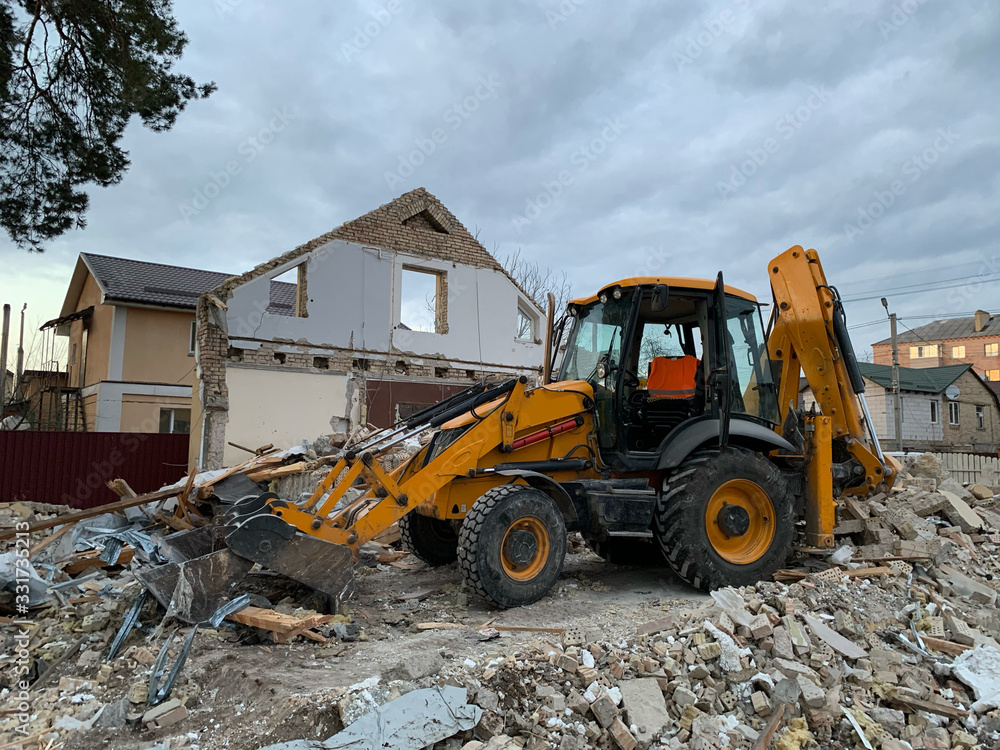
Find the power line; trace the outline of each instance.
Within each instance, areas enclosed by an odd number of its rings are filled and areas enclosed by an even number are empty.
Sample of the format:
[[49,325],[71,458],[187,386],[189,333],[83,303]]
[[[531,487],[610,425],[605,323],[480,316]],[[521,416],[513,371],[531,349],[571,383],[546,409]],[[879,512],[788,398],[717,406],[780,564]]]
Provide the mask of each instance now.
[[[901,273],[894,273],[893,277],[897,279],[950,270],[976,265],[983,266],[987,262],[980,260],[946,266],[936,267]],[[842,287],[872,283],[878,283],[881,279],[869,277],[865,279],[857,279],[850,281],[838,283],[838,286]]]
[[[946,285],[925,289],[919,289],[907,291],[894,291],[874,293],[868,296],[849,298],[845,298],[843,302],[857,302],[878,299],[881,297],[894,297],[926,293],[964,286],[966,284],[946,284]],[[989,284],[999,282],[1000,278],[984,279],[981,277],[964,277],[969,278],[979,279],[981,283],[985,283]]]

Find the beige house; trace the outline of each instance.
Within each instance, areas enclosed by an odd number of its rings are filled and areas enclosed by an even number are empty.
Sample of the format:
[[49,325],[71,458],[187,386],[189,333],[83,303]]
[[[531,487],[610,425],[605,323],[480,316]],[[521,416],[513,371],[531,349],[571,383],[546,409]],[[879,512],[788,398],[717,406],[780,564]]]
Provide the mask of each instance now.
[[[195,377],[194,352],[194,319],[198,295],[223,283],[228,274],[86,253],[80,253],[59,317],[45,324],[68,338],[66,385],[71,399],[76,398],[80,404],[66,404],[69,412],[79,409],[84,414],[79,429],[104,432],[152,432],[189,433],[191,425],[191,392]],[[276,284],[279,290],[294,285]]]

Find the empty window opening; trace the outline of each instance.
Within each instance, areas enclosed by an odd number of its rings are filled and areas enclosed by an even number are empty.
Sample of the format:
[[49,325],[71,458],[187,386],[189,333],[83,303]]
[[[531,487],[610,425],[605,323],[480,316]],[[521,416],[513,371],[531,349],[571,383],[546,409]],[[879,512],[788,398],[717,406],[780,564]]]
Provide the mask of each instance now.
[[434,373],[436,378],[448,378],[448,372],[449,368],[445,367],[434,367]]
[[189,341],[189,349],[188,354],[192,356],[195,352],[197,340],[197,320],[193,320],[190,322]]
[[956,426],[960,424],[960,407],[959,402],[949,402],[949,421],[950,425]]
[[281,352],[275,352],[273,355],[273,361],[277,364],[285,365],[286,360],[286,354]]
[[404,266],[401,275],[400,310],[400,325],[414,331],[441,333],[446,333],[447,302],[446,273]]
[[190,434],[191,409],[179,409],[161,408],[159,412],[159,432],[167,434]]
[[326,357],[313,357],[313,367],[318,369],[327,370],[329,369],[329,359]]
[[534,327],[532,317],[519,305],[517,311],[517,340],[534,340]]
[[228,347],[227,356],[228,360],[234,362],[239,362],[243,361],[243,350],[239,348],[230,346]]
[[272,314],[297,317],[308,317],[307,263],[303,263],[270,280],[269,301],[267,312]]
[[396,374],[408,374],[409,370],[409,365],[403,360],[399,360],[395,363],[394,370]]
[[363,358],[355,358],[352,363],[352,368],[355,370],[366,371],[370,371],[370,360]]
[[477,378],[477,374],[475,370],[470,369],[465,371],[466,377],[471,380],[476,380]]

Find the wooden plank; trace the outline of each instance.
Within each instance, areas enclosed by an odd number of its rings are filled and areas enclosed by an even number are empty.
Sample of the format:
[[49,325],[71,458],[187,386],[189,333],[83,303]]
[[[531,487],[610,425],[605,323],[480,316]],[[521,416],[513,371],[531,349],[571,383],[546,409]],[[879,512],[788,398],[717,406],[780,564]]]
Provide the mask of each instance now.
[[518,626],[490,625],[494,629],[503,632],[536,632],[554,634],[564,634],[567,628],[551,627]]
[[888,702],[911,713],[922,711],[950,718],[965,718],[969,716],[969,712],[951,705],[929,701],[908,697],[889,697]]
[[[134,497],[84,510],[71,514],[33,523],[26,531],[30,532],[51,528],[65,524],[73,524],[79,521],[107,513],[111,513],[152,502],[174,497],[183,490],[179,486]],[[0,540],[13,538],[18,532],[14,529],[0,533]]]
[[440,629],[458,629],[466,627],[462,624],[447,622],[425,622],[416,624],[415,627],[418,631],[422,631]]
[[57,540],[71,529],[74,524],[67,524],[41,541],[29,550],[29,557],[33,558],[36,554],[44,549]]
[[[94,550],[87,553],[85,557],[79,557],[72,562],[62,567],[62,570],[70,576],[75,576],[90,568],[98,567],[101,568],[110,566],[99,558],[103,550]],[[131,562],[134,556],[134,549],[126,545],[121,548],[118,559],[113,565],[126,565]]]
[[844,571],[845,575],[850,578],[861,578],[874,577],[884,575],[892,575],[895,573],[890,567],[877,567],[863,568]]
[[974,647],[957,643],[947,640],[929,636],[921,635],[922,640],[927,647],[941,652],[955,655],[959,655]]
[[271,469],[262,469],[258,471],[250,472],[244,472],[251,481],[258,482],[265,482],[283,477],[302,473],[307,470],[310,462],[302,461]]
[[781,704],[778,708],[772,715],[765,727],[761,731],[753,745],[751,750],[765,750],[770,747],[772,741],[775,734],[782,724],[784,715],[786,710],[786,704]]

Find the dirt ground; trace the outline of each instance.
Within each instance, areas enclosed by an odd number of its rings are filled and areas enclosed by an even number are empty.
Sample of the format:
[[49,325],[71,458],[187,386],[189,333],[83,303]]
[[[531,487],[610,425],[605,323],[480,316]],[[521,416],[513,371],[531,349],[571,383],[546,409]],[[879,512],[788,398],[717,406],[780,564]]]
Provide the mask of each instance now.
[[[232,627],[199,632],[174,696],[198,695],[189,717],[178,725],[153,732],[126,728],[71,734],[64,750],[145,750],[159,743],[168,748],[255,750],[268,744],[293,739],[324,739],[339,730],[339,714],[332,692],[378,674],[414,654],[439,651],[447,664],[510,654],[523,645],[544,640],[558,642],[558,636],[529,632],[502,632],[499,638],[483,642],[477,630],[483,626],[579,627],[599,631],[608,640],[634,633],[636,626],[676,607],[695,605],[709,597],[676,580],[669,570],[628,568],[610,565],[584,548],[568,556],[559,584],[544,599],[527,607],[498,611],[477,598],[460,593],[461,576],[456,564],[431,569],[410,556],[403,561],[419,565],[413,571],[384,566],[359,570],[357,594],[350,606],[351,617],[362,629],[360,641],[322,645],[302,639],[287,645],[240,642],[240,636]],[[452,622],[468,627],[415,631],[415,623]],[[419,601],[401,602],[397,597],[429,588],[434,592]],[[128,691],[127,676],[115,674],[110,680],[119,680],[122,697]]]

